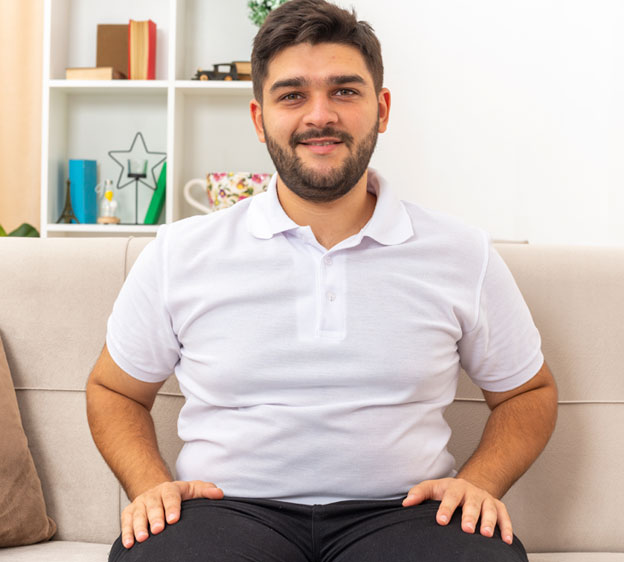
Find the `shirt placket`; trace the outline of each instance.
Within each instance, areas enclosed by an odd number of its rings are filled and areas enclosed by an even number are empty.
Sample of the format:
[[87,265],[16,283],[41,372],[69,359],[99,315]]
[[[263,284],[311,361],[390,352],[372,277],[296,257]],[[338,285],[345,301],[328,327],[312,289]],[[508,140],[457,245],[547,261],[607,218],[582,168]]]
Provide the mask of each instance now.
[[341,339],[346,336],[346,299],[344,267],[344,256],[339,252],[327,252],[319,253],[317,264],[318,279],[317,290],[317,334],[321,337]]

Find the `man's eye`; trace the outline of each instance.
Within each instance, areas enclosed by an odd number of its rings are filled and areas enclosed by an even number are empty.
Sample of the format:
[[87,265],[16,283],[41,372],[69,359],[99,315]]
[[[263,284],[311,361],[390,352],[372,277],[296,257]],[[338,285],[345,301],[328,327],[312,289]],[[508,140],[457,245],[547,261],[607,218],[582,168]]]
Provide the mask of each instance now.
[[355,95],[356,93],[354,90],[346,88],[342,88],[342,89],[337,90],[336,94],[339,96],[348,96]]
[[288,101],[294,101],[300,99],[301,95],[302,94],[296,93],[289,93],[283,96],[282,96],[281,100]]

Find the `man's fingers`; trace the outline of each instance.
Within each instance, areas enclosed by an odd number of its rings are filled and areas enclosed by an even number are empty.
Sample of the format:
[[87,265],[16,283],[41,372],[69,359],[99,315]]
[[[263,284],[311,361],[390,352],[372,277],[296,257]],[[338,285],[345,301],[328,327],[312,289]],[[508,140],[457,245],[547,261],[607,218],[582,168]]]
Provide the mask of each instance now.
[[503,502],[497,499],[484,490],[460,478],[444,478],[444,479],[424,481],[410,489],[407,496],[403,501],[403,506],[407,507],[421,503],[428,499],[441,501],[436,514],[436,522],[441,525],[447,525],[460,505],[461,507],[461,527],[464,532],[475,533],[480,520],[479,530],[482,535],[489,537],[494,536],[496,525],[500,528],[503,541],[511,545],[513,541],[513,532],[510,517]]
[[461,526],[463,531],[469,533],[475,533],[477,522],[482,512],[483,498],[472,496],[472,497],[468,497],[464,500],[464,504],[462,510],[462,521]]
[[441,500],[441,503],[437,512],[436,519],[437,522],[442,525],[447,525],[450,521],[453,514],[457,508],[464,500],[463,493],[459,491],[454,487],[448,487]]
[[219,499],[223,498],[223,492],[212,483],[197,481],[188,482],[177,481],[175,482],[166,482],[136,497],[132,503],[123,510],[121,518],[122,529],[121,540],[125,548],[131,548],[135,542],[144,542],[149,536],[148,526],[153,534],[157,534],[164,530],[166,524],[174,524],[180,519],[181,505],[182,500],[197,498]]
[[127,508],[123,510],[121,518],[122,533],[121,534],[122,543],[125,548],[129,548],[133,546],[134,542],[133,518],[132,511],[132,506],[128,506]]
[[196,498],[219,499],[223,498],[223,493],[221,489],[217,488],[216,485],[210,482],[200,481],[190,481],[188,482],[180,482],[181,486],[181,492],[182,500],[194,499]]
[[181,507],[181,495],[180,490],[176,485],[172,485],[165,488],[162,493],[162,502],[164,509],[166,521],[169,524],[175,523],[179,520]]
[[508,544],[512,544],[513,540],[513,532],[511,520],[510,516],[504,503],[499,500],[496,505],[497,509],[498,517],[498,524],[501,531],[501,535],[504,542]]
[[147,517],[144,505],[139,504],[134,507],[132,515],[132,523],[134,535],[138,542],[142,542],[146,540],[149,536],[147,528]]
[[159,493],[158,495],[150,495],[146,497],[145,502],[147,517],[152,534],[159,534],[165,527],[163,503],[162,497]]
[[203,486],[201,490],[201,497],[215,500],[223,498],[224,494],[222,490],[213,484],[209,486]]
[[494,536],[494,530],[496,526],[498,517],[498,512],[494,500],[487,498],[483,503],[481,507],[481,519],[480,532],[483,536],[490,537]]
[[433,481],[423,481],[409,490],[407,497],[403,500],[402,505],[406,507],[419,504],[428,499],[440,499],[434,497]]

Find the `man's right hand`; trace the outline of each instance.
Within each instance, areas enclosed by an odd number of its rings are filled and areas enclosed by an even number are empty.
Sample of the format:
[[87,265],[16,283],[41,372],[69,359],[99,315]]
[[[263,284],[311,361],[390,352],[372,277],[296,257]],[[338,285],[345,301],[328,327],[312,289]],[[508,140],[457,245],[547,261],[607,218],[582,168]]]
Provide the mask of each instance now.
[[180,519],[181,501],[197,498],[204,498],[216,500],[223,498],[223,491],[212,483],[200,481],[175,481],[173,482],[164,482],[153,488],[139,495],[122,511],[121,522],[122,531],[121,536],[123,547],[128,548],[133,546],[136,537],[136,542],[143,542],[149,537],[148,528],[148,522],[152,534],[159,534],[165,527],[165,519],[167,524],[174,524]]

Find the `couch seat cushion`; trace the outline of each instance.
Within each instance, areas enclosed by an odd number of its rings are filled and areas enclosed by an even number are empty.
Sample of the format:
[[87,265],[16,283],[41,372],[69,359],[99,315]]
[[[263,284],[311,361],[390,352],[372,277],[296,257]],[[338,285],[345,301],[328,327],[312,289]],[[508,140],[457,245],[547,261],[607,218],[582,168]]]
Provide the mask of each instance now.
[[61,541],[53,541],[50,542],[27,546],[0,549],[0,561],[13,562],[34,562],[38,561],[53,562],[107,562],[111,545],[81,542]]
[[[61,541],[51,541],[51,542],[29,546],[0,549],[0,561],[13,562],[33,562],[43,560],[47,562],[107,562],[111,545],[79,542]],[[530,553],[529,562],[624,562],[624,553]]]
[[586,553],[532,553],[528,555],[530,562],[624,562],[624,553]]

